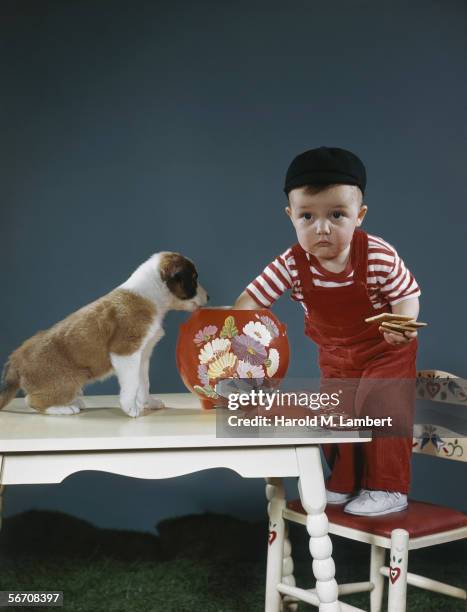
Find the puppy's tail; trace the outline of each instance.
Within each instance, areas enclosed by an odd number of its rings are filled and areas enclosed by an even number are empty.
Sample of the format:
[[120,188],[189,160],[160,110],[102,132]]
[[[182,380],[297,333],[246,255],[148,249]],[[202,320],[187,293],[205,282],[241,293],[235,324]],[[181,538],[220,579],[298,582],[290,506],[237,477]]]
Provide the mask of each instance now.
[[19,374],[11,363],[7,362],[3,370],[3,371],[0,383],[0,410],[2,409],[15,397],[20,386],[20,379]]

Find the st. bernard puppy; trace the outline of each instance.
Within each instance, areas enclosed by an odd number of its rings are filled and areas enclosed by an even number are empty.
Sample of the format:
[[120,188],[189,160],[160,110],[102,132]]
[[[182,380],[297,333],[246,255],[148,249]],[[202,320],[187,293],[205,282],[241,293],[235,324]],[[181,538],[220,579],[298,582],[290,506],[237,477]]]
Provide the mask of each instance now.
[[162,252],[155,254],[137,268],[125,282],[108,294],[76,311],[47,330],[39,332],[27,340],[11,354],[4,369],[0,390],[0,410],[12,399],[20,388],[25,392],[27,405],[41,413],[57,415],[77,414],[83,406],[82,389],[84,385],[116,373],[120,386],[120,406],[129,417],[137,417],[146,409],[162,408],[163,403],[149,396],[149,362],[153,348],[164,334],[162,325],[165,314],[170,310],[192,311],[206,304],[208,297],[206,292],[198,283],[198,275],[193,262],[177,253]]

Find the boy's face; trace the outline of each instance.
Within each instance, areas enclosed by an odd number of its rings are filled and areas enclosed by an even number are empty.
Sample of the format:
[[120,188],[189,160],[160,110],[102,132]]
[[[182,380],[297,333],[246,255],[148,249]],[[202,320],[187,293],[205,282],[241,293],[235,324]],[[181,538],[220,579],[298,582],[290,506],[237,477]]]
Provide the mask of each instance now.
[[296,188],[289,192],[289,205],[286,209],[286,213],[290,218],[296,231],[298,240],[303,249],[321,259],[334,259],[350,245],[355,228],[360,226],[368,208],[362,204],[362,193],[358,187],[351,185],[336,185],[315,194],[308,193],[305,187]]

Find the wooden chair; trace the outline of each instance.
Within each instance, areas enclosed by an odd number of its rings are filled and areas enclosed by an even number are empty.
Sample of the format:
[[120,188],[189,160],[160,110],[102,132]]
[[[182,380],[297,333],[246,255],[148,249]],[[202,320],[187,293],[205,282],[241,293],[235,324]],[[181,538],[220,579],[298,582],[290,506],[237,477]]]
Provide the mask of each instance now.
[[[343,511],[344,505],[327,505],[326,512],[329,522],[329,533],[369,544],[371,548],[369,581],[339,585],[339,595],[366,592],[370,592],[370,612],[381,612],[385,577],[389,579],[388,612],[405,612],[407,584],[465,600],[466,590],[408,572],[408,551],[467,538],[467,517],[464,513],[434,504],[409,500],[409,506],[407,510],[378,517],[366,517],[347,514]],[[414,426],[413,452],[459,461],[467,462],[467,441],[454,432],[431,424]],[[467,410],[467,390],[466,381],[448,373],[434,370],[427,370],[417,373],[417,398],[452,404],[462,404]],[[295,586],[290,542],[287,537],[284,544],[283,577],[277,589],[283,594],[282,611],[295,610],[297,599],[318,606],[316,589],[301,590]],[[284,520],[306,525],[306,515],[298,499],[288,503],[283,513]],[[362,610],[341,602],[341,610]],[[316,579],[320,580],[320,567],[313,567]],[[390,550],[390,563],[386,566],[386,550]]]

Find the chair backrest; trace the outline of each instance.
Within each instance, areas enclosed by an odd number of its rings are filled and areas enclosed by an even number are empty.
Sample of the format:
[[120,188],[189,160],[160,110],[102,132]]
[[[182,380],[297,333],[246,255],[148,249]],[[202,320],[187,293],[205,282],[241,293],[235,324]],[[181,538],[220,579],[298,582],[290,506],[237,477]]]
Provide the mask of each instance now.
[[[467,442],[464,433],[458,433],[444,427],[428,423],[414,425],[413,440],[413,452],[431,455],[441,458],[467,462]],[[467,380],[446,372],[438,370],[422,370],[417,373],[416,388],[416,395],[417,399],[434,401],[449,404],[456,404],[463,405],[467,411]]]

